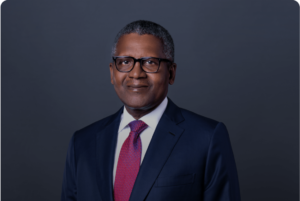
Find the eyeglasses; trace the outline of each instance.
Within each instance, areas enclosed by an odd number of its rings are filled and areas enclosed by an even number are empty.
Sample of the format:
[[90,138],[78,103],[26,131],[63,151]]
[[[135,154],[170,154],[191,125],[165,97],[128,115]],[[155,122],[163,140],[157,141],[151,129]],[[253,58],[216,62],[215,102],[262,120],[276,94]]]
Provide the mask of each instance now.
[[135,59],[134,57],[122,56],[115,56],[117,57],[113,57],[113,59],[115,63],[116,69],[121,72],[130,72],[133,68],[134,67],[136,62],[140,62],[140,65],[143,71],[147,73],[156,73],[159,69],[161,61],[164,61],[172,63],[173,62],[167,59],[151,57],[143,57],[139,59]]

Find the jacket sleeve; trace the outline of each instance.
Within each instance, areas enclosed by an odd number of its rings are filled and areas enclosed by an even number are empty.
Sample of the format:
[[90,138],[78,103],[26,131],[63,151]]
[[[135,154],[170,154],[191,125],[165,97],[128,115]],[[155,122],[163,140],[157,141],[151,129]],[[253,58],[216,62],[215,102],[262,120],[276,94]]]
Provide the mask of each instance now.
[[74,134],[69,144],[66,160],[66,162],[63,176],[63,180],[61,197],[61,201],[75,201],[77,200],[77,196],[76,177],[75,155],[74,146]]
[[216,127],[209,146],[207,159],[206,163],[205,174],[205,182],[204,180],[205,188],[203,201],[240,201],[240,195],[238,178],[236,166],[230,142],[228,133],[226,128],[223,123],[219,123]]

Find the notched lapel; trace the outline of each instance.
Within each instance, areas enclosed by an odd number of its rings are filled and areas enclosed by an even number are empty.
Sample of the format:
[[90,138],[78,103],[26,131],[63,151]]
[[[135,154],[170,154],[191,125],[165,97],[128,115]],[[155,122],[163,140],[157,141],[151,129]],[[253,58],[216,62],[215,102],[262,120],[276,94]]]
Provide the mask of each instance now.
[[157,126],[141,166],[137,177],[135,183],[134,187],[131,194],[130,201],[140,201],[144,200],[147,196],[159,174],[177,142],[184,130],[176,124],[184,120],[178,107],[176,106],[170,101],[166,110]]
[[122,113],[121,108],[112,118],[113,120],[100,130],[97,135],[96,150],[97,150],[96,157],[97,170],[96,171],[97,182],[101,197],[103,201],[113,201],[113,182],[112,184],[113,176],[113,170],[115,150],[117,139],[118,130],[120,121],[120,117]]

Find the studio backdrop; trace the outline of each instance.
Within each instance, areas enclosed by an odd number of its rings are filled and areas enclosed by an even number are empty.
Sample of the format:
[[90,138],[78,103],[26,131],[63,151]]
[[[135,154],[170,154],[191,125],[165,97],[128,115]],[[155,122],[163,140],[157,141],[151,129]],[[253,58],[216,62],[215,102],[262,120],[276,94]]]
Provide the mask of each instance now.
[[2,159],[2,201],[51,201],[60,199],[63,173],[68,144],[73,132],[116,112],[122,105],[110,82],[109,67],[111,60],[111,48],[115,36],[120,29],[130,22],[141,19],[153,21],[165,27],[173,37],[175,45],[175,61],[177,65],[177,73],[174,85],[170,86],[168,97],[177,105],[201,115],[223,122],[228,128],[238,171],[242,201],[297,201],[299,185],[299,10],[298,2],[291,0],[257,0],[253,1],[217,0],[181,1],[177,0],[121,1],[77,0],[6,0],[1,7],[1,82],[2,110],[1,135]]

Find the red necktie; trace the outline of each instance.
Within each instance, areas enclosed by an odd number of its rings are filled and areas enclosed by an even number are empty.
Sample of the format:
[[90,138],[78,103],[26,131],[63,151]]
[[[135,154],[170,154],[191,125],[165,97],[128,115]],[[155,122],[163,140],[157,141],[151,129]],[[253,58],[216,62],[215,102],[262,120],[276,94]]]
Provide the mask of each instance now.
[[140,167],[141,155],[142,146],[141,141],[139,134],[149,126],[140,120],[135,120],[128,124],[131,130],[129,135],[123,144],[120,153],[116,173],[114,188],[114,201],[129,201],[131,193],[133,187]]

